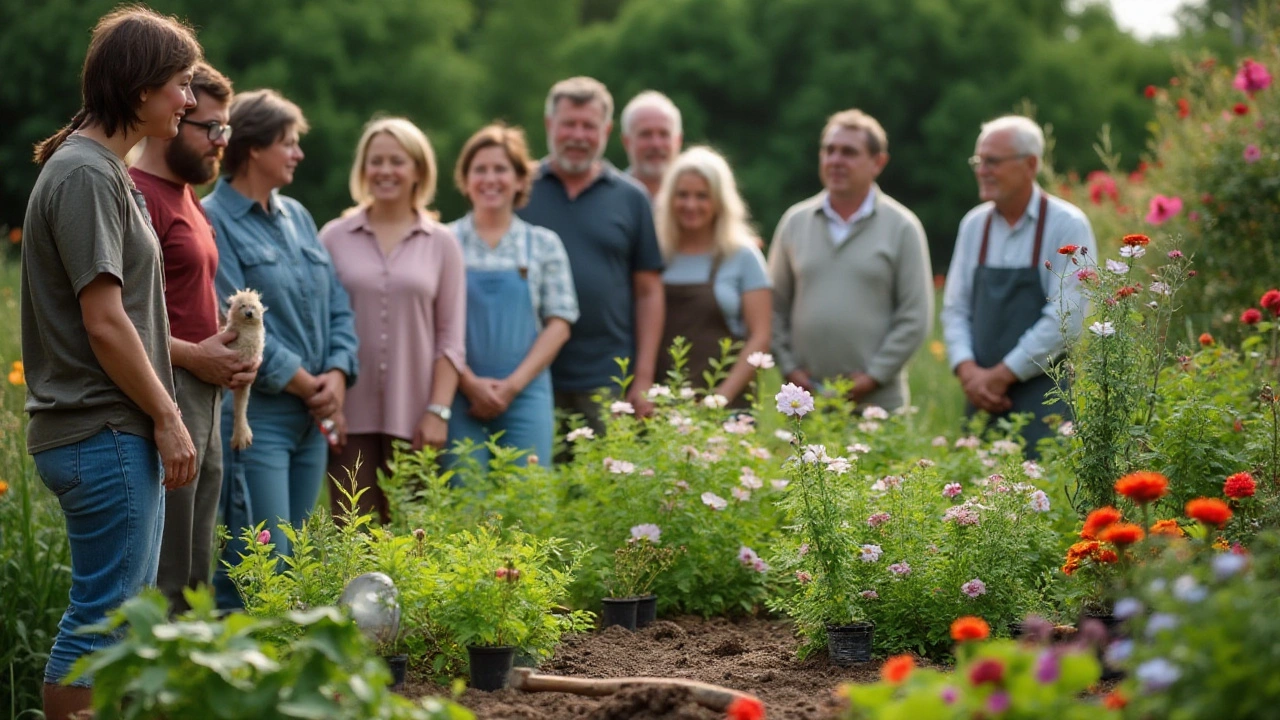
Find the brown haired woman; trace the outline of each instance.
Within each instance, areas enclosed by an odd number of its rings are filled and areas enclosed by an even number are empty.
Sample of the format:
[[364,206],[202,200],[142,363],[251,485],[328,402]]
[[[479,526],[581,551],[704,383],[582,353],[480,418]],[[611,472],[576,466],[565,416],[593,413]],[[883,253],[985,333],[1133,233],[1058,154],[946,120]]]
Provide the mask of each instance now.
[[44,484],[57,495],[67,523],[72,565],[70,604],[61,621],[45,671],[44,710],[47,717],[61,719],[90,706],[92,678],[81,677],[68,686],[62,684],[77,659],[114,642],[111,635],[79,634],[78,629],[102,621],[108,612],[155,580],[163,520],[164,490],[184,486],[194,478],[196,453],[174,399],[160,248],[142,202],[122,159],[143,137],[173,138],[185,111],[195,105],[189,85],[202,51],[190,27],[139,7],[125,7],[102,18],[93,31],[81,78],[82,106],[69,125],[37,146],[34,160],[42,166],[24,220],[21,296],[22,349],[27,375],[28,449]]

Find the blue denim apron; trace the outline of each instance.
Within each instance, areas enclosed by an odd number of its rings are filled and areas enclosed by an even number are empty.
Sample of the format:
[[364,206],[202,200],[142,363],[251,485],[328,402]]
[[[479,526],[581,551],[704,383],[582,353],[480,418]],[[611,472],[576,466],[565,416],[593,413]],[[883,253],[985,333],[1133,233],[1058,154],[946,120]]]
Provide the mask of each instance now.
[[[533,346],[541,330],[530,295],[528,270],[533,230],[526,226],[522,244],[523,252],[518,269],[494,270],[467,269],[466,359],[473,373],[480,377],[507,378],[520,364]],[[455,395],[449,429],[449,443],[467,436],[482,443],[501,430],[500,445],[530,450],[537,455],[541,463],[550,463],[553,426],[552,388],[549,369],[544,369],[511,403],[506,412],[492,420],[482,421],[469,414],[470,402],[461,391]],[[487,451],[477,457],[483,467],[487,466]]]
[[[1047,294],[1041,282],[1039,266],[1048,207],[1048,197],[1042,193],[1030,264],[1024,267],[1004,268],[987,267],[985,263],[994,207],[985,222],[975,277],[972,299],[972,336],[976,364],[983,368],[995,367],[1017,345],[1023,334],[1041,318]],[[1050,429],[1042,420],[1046,415],[1065,412],[1065,407],[1059,402],[1045,406],[1045,394],[1055,386],[1054,380],[1044,373],[1025,381],[1015,382],[1008,391],[1012,406],[1009,412],[996,417],[1005,417],[1011,413],[1033,413],[1034,419],[1021,431],[1027,445],[1027,457],[1036,458],[1035,442],[1051,433]],[[967,404],[966,412],[971,415],[975,409]]]

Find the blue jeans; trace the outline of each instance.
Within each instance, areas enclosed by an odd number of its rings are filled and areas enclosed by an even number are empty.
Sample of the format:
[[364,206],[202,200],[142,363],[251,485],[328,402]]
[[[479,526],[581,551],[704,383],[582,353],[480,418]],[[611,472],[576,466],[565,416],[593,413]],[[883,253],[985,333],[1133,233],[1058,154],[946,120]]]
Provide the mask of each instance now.
[[223,457],[222,516],[232,537],[223,551],[213,580],[219,609],[240,609],[244,603],[227,574],[227,564],[237,565],[246,551],[241,536],[243,529],[265,521],[277,554],[287,556],[291,551],[290,543],[279,527],[282,521],[298,528],[316,506],[328,462],[328,445],[302,400],[289,394],[251,396],[247,418],[253,433],[253,444],[241,452],[230,448],[234,403],[229,395],[224,398],[222,420]]
[[[59,624],[59,630],[46,665],[44,682],[52,684],[62,682],[77,659],[115,643],[122,635],[122,630],[111,635],[78,634],[77,629],[103,621],[106,615],[145,587],[155,583],[163,527],[164,507],[163,468],[154,441],[108,428],[82,441],[36,453],[33,460],[44,485],[57,496],[65,517],[71,551],[72,579],[70,603]],[[72,685],[91,688],[92,678],[81,677]]]
[[[487,472],[491,453],[483,446],[495,433],[504,432],[497,442],[499,446],[531,451],[542,465],[550,465],[554,426],[554,411],[549,376],[544,372],[526,387],[510,404],[505,412],[491,420],[483,421],[469,415],[471,405],[463,393],[457,392],[452,407],[452,416],[449,423],[448,446],[464,438],[469,438],[481,445],[471,455],[479,464],[482,472]],[[458,460],[452,454],[444,456],[446,466],[452,466]],[[529,456],[525,454],[517,463],[525,467]]]

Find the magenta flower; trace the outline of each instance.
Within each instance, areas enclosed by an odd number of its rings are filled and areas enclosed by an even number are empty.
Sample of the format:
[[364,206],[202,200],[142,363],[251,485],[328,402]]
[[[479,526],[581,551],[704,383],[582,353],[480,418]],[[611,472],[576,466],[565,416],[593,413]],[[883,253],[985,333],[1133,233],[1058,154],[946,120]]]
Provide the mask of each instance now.
[[1149,212],[1145,221],[1154,225],[1159,225],[1180,214],[1184,202],[1178,197],[1169,197],[1161,195],[1157,195],[1150,200]]
[[257,542],[260,544],[267,544],[271,542],[271,535],[269,530],[265,529],[257,535]]
[[906,576],[910,574],[912,570],[908,563],[904,562],[891,564],[888,569],[894,574],[901,576]]
[[943,701],[948,705],[954,704],[958,698],[958,692],[955,687],[949,686],[943,688],[940,695]]
[[1250,58],[1244,60],[1233,82],[1234,87],[1252,96],[1257,92],[1265,89],[1271,85],[1272,77],[1264,66]]
[[998,690],[990,696],[987,701],[987,707],[988,711],[995,715],[999,715],[1007,711],[1011,704],[1011,698],[1009,692],[1002,690]]
[[885,512],[877,512],[868,517],[867,524],[871,527],[877,527],[889,521],[891,518],[890,514]]
[[1243,152],[1243,158],[1245,162],[1251,164],[1256,162],[1261,159],[1262,153],[1259,147],[1255,144],[1248,144]]
[[954,498],[962,493],[962,486],[958,483],[953,482],[945,485],[942,492],[945,497],[950,498]]
[[1061,665],[1057,654],[1051,650],[1046,650],[1039,657],[1036,663],[1035,674],[1036,680],[1042,684],[1049,684],[1057,681],[1061,674]]

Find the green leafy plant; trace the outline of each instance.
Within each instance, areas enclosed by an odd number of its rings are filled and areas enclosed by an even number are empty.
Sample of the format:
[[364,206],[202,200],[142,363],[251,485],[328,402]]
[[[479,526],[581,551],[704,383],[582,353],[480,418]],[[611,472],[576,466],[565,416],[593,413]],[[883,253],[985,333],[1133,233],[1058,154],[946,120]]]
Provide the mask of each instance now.
[[[662,547],[658,545],[658,526],[638,526],[632,530],[632,535],[624,545],[615,550],[613,581],[610,588],[612,597],[624,598],[644,596],[649,593],[655,580],[676,561],[677,557],[683,552],[683,548]],[[637,528],[642,533],[650,533],[637,535]]]

